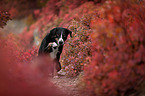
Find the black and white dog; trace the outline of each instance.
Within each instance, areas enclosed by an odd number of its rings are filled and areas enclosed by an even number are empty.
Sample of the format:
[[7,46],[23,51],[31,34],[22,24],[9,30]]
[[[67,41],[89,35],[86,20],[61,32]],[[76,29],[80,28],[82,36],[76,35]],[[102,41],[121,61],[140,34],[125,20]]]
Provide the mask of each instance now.
[[72,37],[72,32],[69,30],[65,28],[59,27],[57,27],[53,29],[49,32],[51,33],[48,33],[42,41],[39,49],[38,56],[43,55],[49,55],[51,59],[52,58],[55,62],[56,64],[55,68],[56,67],[57,72],[61,70],[61,65],[59,61],[61,53],[62,53],[64,43],[66,40],[69,34],[70,34],[70,37]]

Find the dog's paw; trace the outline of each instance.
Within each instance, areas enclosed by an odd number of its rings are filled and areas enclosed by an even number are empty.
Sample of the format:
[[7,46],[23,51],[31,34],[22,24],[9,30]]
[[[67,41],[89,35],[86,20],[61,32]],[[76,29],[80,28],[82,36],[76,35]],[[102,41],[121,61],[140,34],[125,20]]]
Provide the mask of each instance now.
[[51,47],[53,46],[53,43],[49,43],[48,46]]
[[58,45],[54,42],[50,42],[48,45],[48,46],[53,47],[57,47]]
[[58,76],[54,76],[53,79],[58,79],[59,77]]
[[58,73],[57,71],[58,75],[59,76],[65,76],[67,74],[62,68]]
[[58,46],[55,42],[52,44],[52,46],[55,50]]

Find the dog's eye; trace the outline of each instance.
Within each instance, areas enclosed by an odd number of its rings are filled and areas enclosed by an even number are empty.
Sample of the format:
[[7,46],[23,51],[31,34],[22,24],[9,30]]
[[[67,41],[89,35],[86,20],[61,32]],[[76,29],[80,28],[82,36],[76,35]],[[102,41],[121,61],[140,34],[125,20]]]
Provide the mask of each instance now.
[[63,35],[64,38],[66,38],[66,35]]
[[58,34],[55,36],[59,37],[61,35]]
[[54,36],[54,38],[58,38],[60,36],[58,34]]
[[53,38],[57,38],[56,34],[54,37],[53,35]]

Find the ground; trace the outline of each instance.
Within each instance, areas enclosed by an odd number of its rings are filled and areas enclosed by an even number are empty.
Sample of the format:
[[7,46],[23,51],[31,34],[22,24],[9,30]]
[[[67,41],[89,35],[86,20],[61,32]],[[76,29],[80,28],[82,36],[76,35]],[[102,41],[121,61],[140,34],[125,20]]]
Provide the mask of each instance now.
[[[80,75],[75,77],[68,77],[65,75],[61,76],[63,75],[56,77],[58,78],[53,77],[51,80],[52,83],[63,92],[66,93],[66,96],[92,96],[93,95],[88,94],[89,93],[85,91],[80,89],[81,88],[83,87],[80,87],[80,82],[81,82],[80,78],[82,78]],[[127,96],[145,96],[145,93],[133,93],[129,95]],[[93,96],[96,96],[94,94]]]
[[60,88],[61,91],[67,94],[67,96],[89,96],[88,93],[84,92],[81,91],[79,87],[80,79],[80,75],[75,77],[68,77],[64,75],[65,76],[59,76],[56,78],[52,78],[51,80],[54,84],[56,86],[59,88]]

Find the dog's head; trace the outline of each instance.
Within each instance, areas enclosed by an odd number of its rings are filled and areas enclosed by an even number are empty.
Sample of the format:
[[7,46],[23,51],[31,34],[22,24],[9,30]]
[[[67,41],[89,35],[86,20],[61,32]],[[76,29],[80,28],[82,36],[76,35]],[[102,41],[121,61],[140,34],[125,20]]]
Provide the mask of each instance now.
[[55,40],[55,42],[59,45],[63,45],[67,38],[70,33],[70,37],[72,37],[72,32],[69,30],[65,28],[57,27],[53,29],[50,31],[50,33],[51,39]]

